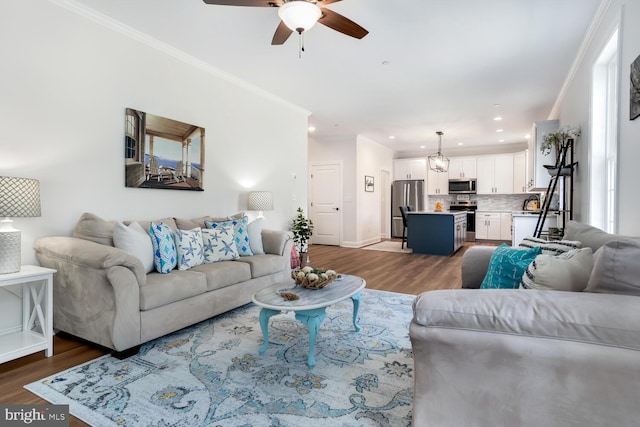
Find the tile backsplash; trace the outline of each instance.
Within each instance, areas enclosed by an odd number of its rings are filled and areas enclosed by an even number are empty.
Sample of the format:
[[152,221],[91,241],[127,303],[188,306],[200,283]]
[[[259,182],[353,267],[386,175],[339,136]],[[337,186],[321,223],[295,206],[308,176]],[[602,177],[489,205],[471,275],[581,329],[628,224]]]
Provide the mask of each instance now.
[[[523,203],[526,199],[533,195],[533,193],[529,194],[503,195],[469,195],[469,199],[477,201],[478,210],[501,211],[521,211]],[[437,200],[442,200],[444,204],[443,209],[448,210],[450,203],[456,201],[457,195],[447,195],[445,196],[428,196],[428,198],[426,210],[433,210]]]

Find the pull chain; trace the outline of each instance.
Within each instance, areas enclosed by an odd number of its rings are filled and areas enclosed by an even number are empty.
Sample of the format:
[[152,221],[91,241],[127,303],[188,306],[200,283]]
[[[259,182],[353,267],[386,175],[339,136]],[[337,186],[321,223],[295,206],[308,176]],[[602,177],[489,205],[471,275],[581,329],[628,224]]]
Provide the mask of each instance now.
[[301,59],[301,55],[303,51],[304,53],[304,32],[299,32],[299,59]]

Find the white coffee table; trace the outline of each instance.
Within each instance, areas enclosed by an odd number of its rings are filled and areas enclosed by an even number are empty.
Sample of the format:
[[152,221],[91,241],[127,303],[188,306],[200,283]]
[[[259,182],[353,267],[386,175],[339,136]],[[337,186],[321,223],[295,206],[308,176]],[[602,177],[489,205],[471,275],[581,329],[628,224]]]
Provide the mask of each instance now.
[[[347,298],[351,298],[353,303],[353,323],[356,331],[360,330],[357,320],[360,298],[359,292],[367,286],[365,280],[359,277],[350,275],[342,275],[341,279],[336,280],[322,289],[313,290],[294,285],[293,281],[274,285],[264,289],[254,294],[252,299],[254,303],[262,307],[260,314],[260,324],[265,342],[260,350],[260,355],[264,354],[268,346],[268,326],[269,318],[282,312],[294,311],[296,319],[306,325],[309,332],[309,344],[308,367],[313,368],[316,363],[314,355],[314,349],[319,327],[326,315],[326,308]],[[285,300],[279,293],[283,291],[298,294],[299,299],[290,301]]]

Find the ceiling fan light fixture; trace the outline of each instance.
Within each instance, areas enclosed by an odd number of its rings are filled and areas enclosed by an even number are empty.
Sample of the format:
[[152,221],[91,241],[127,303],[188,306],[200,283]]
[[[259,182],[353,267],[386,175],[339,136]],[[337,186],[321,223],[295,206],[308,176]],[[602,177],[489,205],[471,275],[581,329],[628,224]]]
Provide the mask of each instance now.
[[438,130],[436,133],[439,137],[438,148],[438,153],[428,156],[428,161],[430,170],[437,172],[447,172],[449,167],[450,160],[445,156],[441,152],[441,143],[443,132]]
[[281,5],[278,9],[278,15],[288,28],[299,33],[306,31],[313,27],[318,20],[322,15],[320,8],[315,4],[302,0],[293,0]]

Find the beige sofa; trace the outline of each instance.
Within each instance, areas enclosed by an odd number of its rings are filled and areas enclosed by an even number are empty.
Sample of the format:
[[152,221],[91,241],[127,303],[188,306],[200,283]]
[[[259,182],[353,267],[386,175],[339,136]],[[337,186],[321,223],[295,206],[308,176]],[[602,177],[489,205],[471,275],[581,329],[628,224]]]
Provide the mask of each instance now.
[[[546,426],[637,426],[640,418],[640,265],[640,243],[638,239],[612,235],[572,221],[567,227],[566,239],[578,241],[594,250],[594,262],[586,292],[513,289],[461,289],[425,292],[416,298],[410,330],[415,366],[413,425],[447,427]],[[463,256],[463,285],[468,288],[477,288],[484,277],[493,248],[472,247]]]
[[[54,328],[119,352],[134,348],[141,344],[250,302],[254,293],[272,284],[290,280],[290,255],[293,243],[291,233],[287,231],[265,230],[261,232],[264,254],[241,257],[234,261],[222,261],[199,265],[187,270],[174,269],[168,274],[146,273],[141,260],[131,254],[113,246],[112,234],[114,222],[101,220],[95,216],[84,214],[73,233],[74,237],[46,237],[37,240],[34,245],[37,257],[42,266],[56,269],[54,276]],[[175,229],[181,224],[190,227],[196,224],[203,226],[206,217],[193,220],[167,218],[160,220]],[[149,222],[139,222],[148,229]]]

